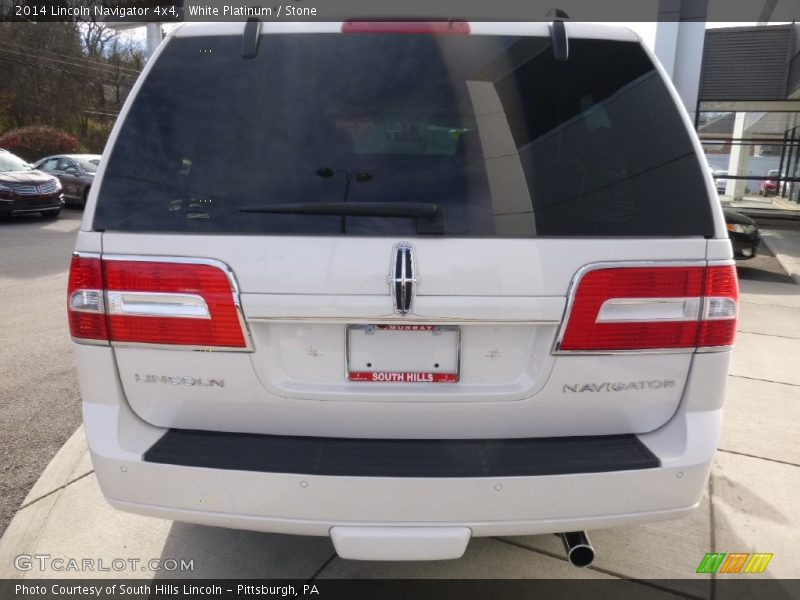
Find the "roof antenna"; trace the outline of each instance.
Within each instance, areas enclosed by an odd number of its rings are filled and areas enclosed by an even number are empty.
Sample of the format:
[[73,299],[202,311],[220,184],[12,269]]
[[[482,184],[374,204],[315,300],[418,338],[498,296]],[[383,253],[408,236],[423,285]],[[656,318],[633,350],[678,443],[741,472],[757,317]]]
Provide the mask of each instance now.
[[249,17],[245,25],[242,40],[242,57],[248,59],[254,58],[257,55],[261,28],[261,21],[256,17]]
[[550,26],[551,42],[554,58],[556,61],[564,61],[568,60],[569,52],[569,43],[564,23],[564,19],[569,19],[568,13],[560,9],[552,9],[545,14],[556,17]]

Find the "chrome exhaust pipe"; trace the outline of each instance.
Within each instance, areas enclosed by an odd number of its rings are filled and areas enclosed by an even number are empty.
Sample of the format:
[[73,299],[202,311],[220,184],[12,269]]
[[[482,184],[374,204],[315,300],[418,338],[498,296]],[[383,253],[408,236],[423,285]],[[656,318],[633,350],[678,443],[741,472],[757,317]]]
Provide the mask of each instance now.
[[587,535],[584,531],[578,531],[576,532],[565,532],[557,534],[561,539],[569,561],[573,565],[577,567],[587,567],[594,561],[595,553],[594,549]]

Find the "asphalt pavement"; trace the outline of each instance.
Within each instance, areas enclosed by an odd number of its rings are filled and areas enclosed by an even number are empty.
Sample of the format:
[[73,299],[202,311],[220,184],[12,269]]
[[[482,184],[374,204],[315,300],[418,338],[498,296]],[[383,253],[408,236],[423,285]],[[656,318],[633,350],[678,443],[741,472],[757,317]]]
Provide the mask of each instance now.
[[79,394],[66,321],[66,288],[67,272],[82,212],[65,208],[57,221],[33,215],[0,221],[0,325],[0,534],[4,531],[23,499],[54,455],[81,423]]
[[787,274],[785,270],[766,244],[762,244],[758,254],[755,258],[739,262],[737,266],[737,272],[740,280],[756,281],[780,283],[793,283],[792,278]]

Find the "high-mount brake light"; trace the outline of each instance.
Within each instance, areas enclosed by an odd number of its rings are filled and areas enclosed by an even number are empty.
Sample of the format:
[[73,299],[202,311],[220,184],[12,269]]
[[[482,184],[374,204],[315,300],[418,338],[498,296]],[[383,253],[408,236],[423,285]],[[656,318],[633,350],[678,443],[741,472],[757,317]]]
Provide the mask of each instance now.
[[453,20],[433,21],[366,21],[352,20],[343,22],[342,33],[388,33],[411,34],[431,34],[462,35],[471,33],[469,22]]
[[139,260],[123,257],[88,258],[75,256],[71,266],[68,299],[71,333],[75,341],[102,341],[213,349],[246,349],[247,344],[238,306],[238,299],[235,284],[223,268],[210,262]]
[[738,291],[735,266],[645,266],[600,268],[588,271],[578,281],[557,350],[565,352],[624,351],[691,348],[728,347],[733,344],[736,326]]

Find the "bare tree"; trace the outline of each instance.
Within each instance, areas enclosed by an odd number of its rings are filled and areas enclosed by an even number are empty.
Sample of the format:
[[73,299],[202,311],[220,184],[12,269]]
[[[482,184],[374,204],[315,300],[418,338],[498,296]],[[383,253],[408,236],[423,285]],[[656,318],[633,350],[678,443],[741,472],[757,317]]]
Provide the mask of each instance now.
[[108,130],[144,63],[144,49],[132,39],[96,21],[80,22],[64,23],[0,23],[0,131],[26,125],[51,125],[76,134],[91,147],[101,147]]
[[145,61],[145,54],[142,47],[131,39],[116,34],[108,43],[106,60],[110,68],[107,83],[113,89],[114,103],[118,108],[124,100],[132,84],[132,73],[141,71]]
[[92,19],[79,21],[79,30],[83,48],[86,54],[89,58],[94,59],[104,56],[110,44],[119,37],[118,33],[110,28],[104,23]]
[[63,23],[0,23],[0,78],[2,82],[5,110],[2,120],[7,127],[29,124],[49,124],[64,128],[73,125],[82,94],[81,85],[85,72],[81,62],[84,56],[74,27]]

